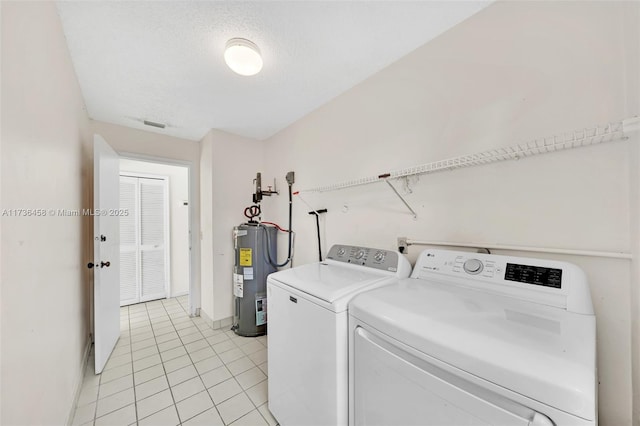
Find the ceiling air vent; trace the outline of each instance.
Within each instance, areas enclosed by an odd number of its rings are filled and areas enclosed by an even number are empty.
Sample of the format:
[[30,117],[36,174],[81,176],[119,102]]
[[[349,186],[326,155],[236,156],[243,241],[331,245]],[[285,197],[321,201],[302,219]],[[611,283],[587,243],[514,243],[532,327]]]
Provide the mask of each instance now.
[[145,120],[142,122],[146,125],[158,128],[160,128],[164,129],[166,126],[166,125],[162,123],[153,122],[151,121]]

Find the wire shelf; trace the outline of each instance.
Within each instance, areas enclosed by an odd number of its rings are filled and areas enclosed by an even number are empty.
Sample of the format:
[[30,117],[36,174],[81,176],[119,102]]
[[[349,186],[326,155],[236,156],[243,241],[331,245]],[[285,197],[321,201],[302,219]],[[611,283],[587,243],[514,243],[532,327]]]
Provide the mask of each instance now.
[[473,154],[465,155],[389,172],[374,176],[366,177],[300,191],[301,192],[325,192],[374,183],[388,181],[388,179],[399,178],[417,175],[434,173],[442,171],[487,164],[501,161],[514,160],[531,156],[627,139],[627,132],[636,131],[640,128],[640,119],[636,117],[626,119],[601,126],[598,126],[538,139],[527,142],[489,150]]

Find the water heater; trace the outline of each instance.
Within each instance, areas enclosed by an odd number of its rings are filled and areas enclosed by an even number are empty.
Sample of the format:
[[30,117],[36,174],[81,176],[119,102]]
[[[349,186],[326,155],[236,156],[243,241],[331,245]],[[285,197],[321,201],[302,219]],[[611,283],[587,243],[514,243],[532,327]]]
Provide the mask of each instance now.
[[276,271],[277,253],[277,229],[273,226],[253,222],[255,223],[247,223],[234,227],[233,234],[235,253],[235,259],[233,275],[234,309],[234,320],[232,329],[240,336],[257,336],[267,334],[267,315],[266,284],[267,276]]

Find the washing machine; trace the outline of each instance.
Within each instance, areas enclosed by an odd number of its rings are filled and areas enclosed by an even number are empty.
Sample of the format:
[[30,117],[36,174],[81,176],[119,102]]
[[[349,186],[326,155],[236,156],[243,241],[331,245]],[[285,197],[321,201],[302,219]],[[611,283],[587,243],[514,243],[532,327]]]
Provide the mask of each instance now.
[[585,274],[575,265],[556,261],[440,250],[426,250],[421,253],[410,277],[387,286],[357,295],[349,304],[350,386],[350,425],[421,425],[454,426],[467,425],[540,426],[597,425],[596,321]]
[[303,265],[271,274],[267,281],[268,319],[268,379],[269,409],[281,426],[325,425],[329,426],[344,425],[348,424],[348,323],[347,304],[356,294],[386,285],[396,279],[408,277],[411,272],[411,265],[400,252],[335,244],[330,250],[325,261]]

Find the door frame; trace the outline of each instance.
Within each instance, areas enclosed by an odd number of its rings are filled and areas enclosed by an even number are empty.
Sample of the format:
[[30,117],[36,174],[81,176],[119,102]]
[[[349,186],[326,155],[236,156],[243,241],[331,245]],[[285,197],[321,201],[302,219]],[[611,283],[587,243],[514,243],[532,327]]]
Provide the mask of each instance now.
[[195,183],[197,179],[193,162],[185,160],[180,160],[143,154],[120,151],[119,154],[121,159],[125,159],[137,161],[141,161],[166,165],[185,167],[188,169],[189,201],[188,207],[189,211],[189,283],[188,312],[190,316],[199,316],[201,303],[200,287],[196,283],[196,277],[199,277],[200,265],[199,235],[200,223],[198,217],[199,212],[196,212],[194,208],[194,201],[197,195],[195,191],[196,187]]

